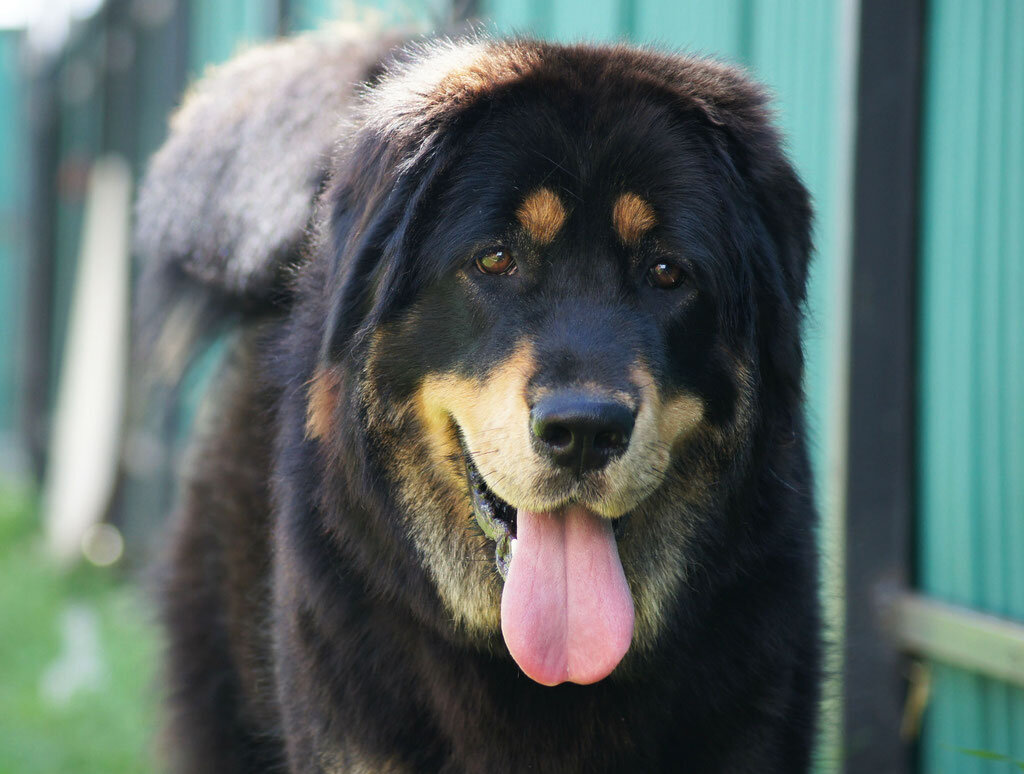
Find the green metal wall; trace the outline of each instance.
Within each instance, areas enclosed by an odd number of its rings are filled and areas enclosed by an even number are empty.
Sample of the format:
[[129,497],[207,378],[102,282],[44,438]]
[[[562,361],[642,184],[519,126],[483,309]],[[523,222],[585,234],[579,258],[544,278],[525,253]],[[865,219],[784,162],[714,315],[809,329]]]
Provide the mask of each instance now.
[[341,20],[378,21],[383,24],[422,25],[433,20],[447,20],[451,14],[449,0],[300,0],[245,0],[219,0],[215,4],[205,0],[187,0],[189,23],[189,57],[190,75],[199,76],[207,65],[225,61],[241,48],[275,36],[280,31],[298,31],[316,28],[326,22]]
[[325,20],[375,20],[386,24],[419,26],[431,22],[441,23],[449,20],[454,3],[449,0],[290,0],[287,20],[291,30],[302,30],[317,27]]
[[207,64],[225,61],[241,47],[274,35],[278,26],[278,14],[277,3],[270,0],[255,2],[251,0],[218,0],[214,3],[207,0],[191,0],[188,9],[189,27],[189,59],[190,71],[195,75],[201,74]]
[[[927,17],[923,141],[922,217],[921,222],[919,566],[920,586],[932,597],[1024,621],[1024,4],[1018,0],[932,0]],[[964,754],[962,748],[985,750],[1024,761],[1024,691],[945,666],[933,665],[932,699],[926,717],[922,763],[927,774],[1020,772],[1021,768]]]

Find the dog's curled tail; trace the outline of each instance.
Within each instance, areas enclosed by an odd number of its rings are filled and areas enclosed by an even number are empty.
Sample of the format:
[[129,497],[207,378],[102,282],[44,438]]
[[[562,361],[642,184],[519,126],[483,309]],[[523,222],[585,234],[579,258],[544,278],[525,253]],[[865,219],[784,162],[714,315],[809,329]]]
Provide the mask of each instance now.
[[339,27],[255,48],[208,72],[187,94],[182,106],[171,119],[169,137],[151,161],[142,183],[136,207],[135,250],[143,262],[136,308],[138,352],[150,376],[160,381],[177,381],[201,343],[232,322],[283,313],[290,302],[290,273],[303,261],[310,241],[318,195],[325,182],[341,125],[352,117],[358,84],[372,78],[382,52],[394,43],[365,28]]

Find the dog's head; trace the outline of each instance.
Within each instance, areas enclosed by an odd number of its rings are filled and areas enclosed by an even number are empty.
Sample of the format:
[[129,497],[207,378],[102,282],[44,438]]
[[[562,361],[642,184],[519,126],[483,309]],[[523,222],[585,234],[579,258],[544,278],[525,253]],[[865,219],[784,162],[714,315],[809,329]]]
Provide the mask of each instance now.
[[633,49],[474,41],[428,48],[387,72],[365,97],[364,114],[324,196],[324,219],[317,257],[328,316],[318,368],[307,390],[307,435],[323,445],[363,449],[370,482],[393,503],[399,533],[407,535],[456,628],[483,640],[500,628],[516,661],[538,682],[593,682],[609,674],[630,647],[639,652],[654,643],[672,617],[673,604],[708,535],[719,535],[748,490],[759,448],[793,432],[799,417],[801,365],[799,326],[809,248],[809,208],[806,193],[781,150],[760,91],[735,70],[711,62]]

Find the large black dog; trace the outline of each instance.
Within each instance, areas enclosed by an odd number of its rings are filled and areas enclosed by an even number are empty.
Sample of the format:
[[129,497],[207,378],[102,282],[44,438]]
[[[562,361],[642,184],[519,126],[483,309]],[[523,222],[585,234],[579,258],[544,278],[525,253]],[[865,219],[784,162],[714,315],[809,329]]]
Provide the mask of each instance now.
[[177,514],[162,607],[169,638],[169,749],[180,772],[799,772],[808,769],[818,700],[820,639],[814,512],[802,409],[801,317],[810,244],[809,198],[782,150],[761,90],[738,71],[709,61],[639,49],[467,38],[408,44],[340,30],[252,51],[203,80],[173,121],[171,137],[151,163],[138,209],[139,246],[150,262],[142,303],[173,339],[184,322],[207,326],[209,311],[238,321],[227,365],[201,418]]

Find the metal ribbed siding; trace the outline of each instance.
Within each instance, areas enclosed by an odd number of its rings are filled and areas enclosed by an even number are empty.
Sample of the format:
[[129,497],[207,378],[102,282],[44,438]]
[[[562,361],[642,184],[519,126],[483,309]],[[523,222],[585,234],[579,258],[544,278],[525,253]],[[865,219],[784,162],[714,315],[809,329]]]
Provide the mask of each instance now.
[[356,0],[287,0],[288,18],[287,28],[294,30],[304,30],[316,28],[326,21],[340,20],[373,22],[403,26],[410,29],[426,29],[426,24],[433,20],[443,23],[449,19],[453,3],[449,0]]
[[432,19],[447,19],[449,14],[449,0],[360,0],[356,3],[337,0],[220,0],[214,4],[205,0],[189,0],[189,63],[193,77],[200,75],[206,66],[227,60],[244,46],[272,38],[282,29],[297,31],[315,29],[324,23],[339,20],[373,21],[414,26]]
[[661,42],[697,53],[702,53],[730,59],[737,62],[749,61],[749,40],[746,34],[749,30],[750,4],[742,0],[723,0],[714,3],[700,2],[675,2],[671,0],[657,0],[653,2],[640,2],[635,18],[634,34],[638,39],[654,42]]
[[[1016,0],[934,0],[929,7],[924,115],[921,242],[920,525],[920,585],[929,596],[1024,621],[1024,295],[1024,4]],[[926,716],[922,763],[927,774],[1020,771],[1011,766],[965,755],[959,748],[982,749],[1024,761],[1024,691],[947,667],[935,665],[932,700]]]
[[331,0],[293,0],[288,4],[289,25],[292,30],[303,30],[316,28],[323,20],[335,17],[332,8],[336,5]]
[[259,41],[275,35],[278,26],[277,3],[267,0],[256,2],[249,0],[218,0],[214,3],[207,0],[191,0],[189,8],[189,62],[192,75],[199,75],[208,64],[225,61],[238,51],[242,45]]

